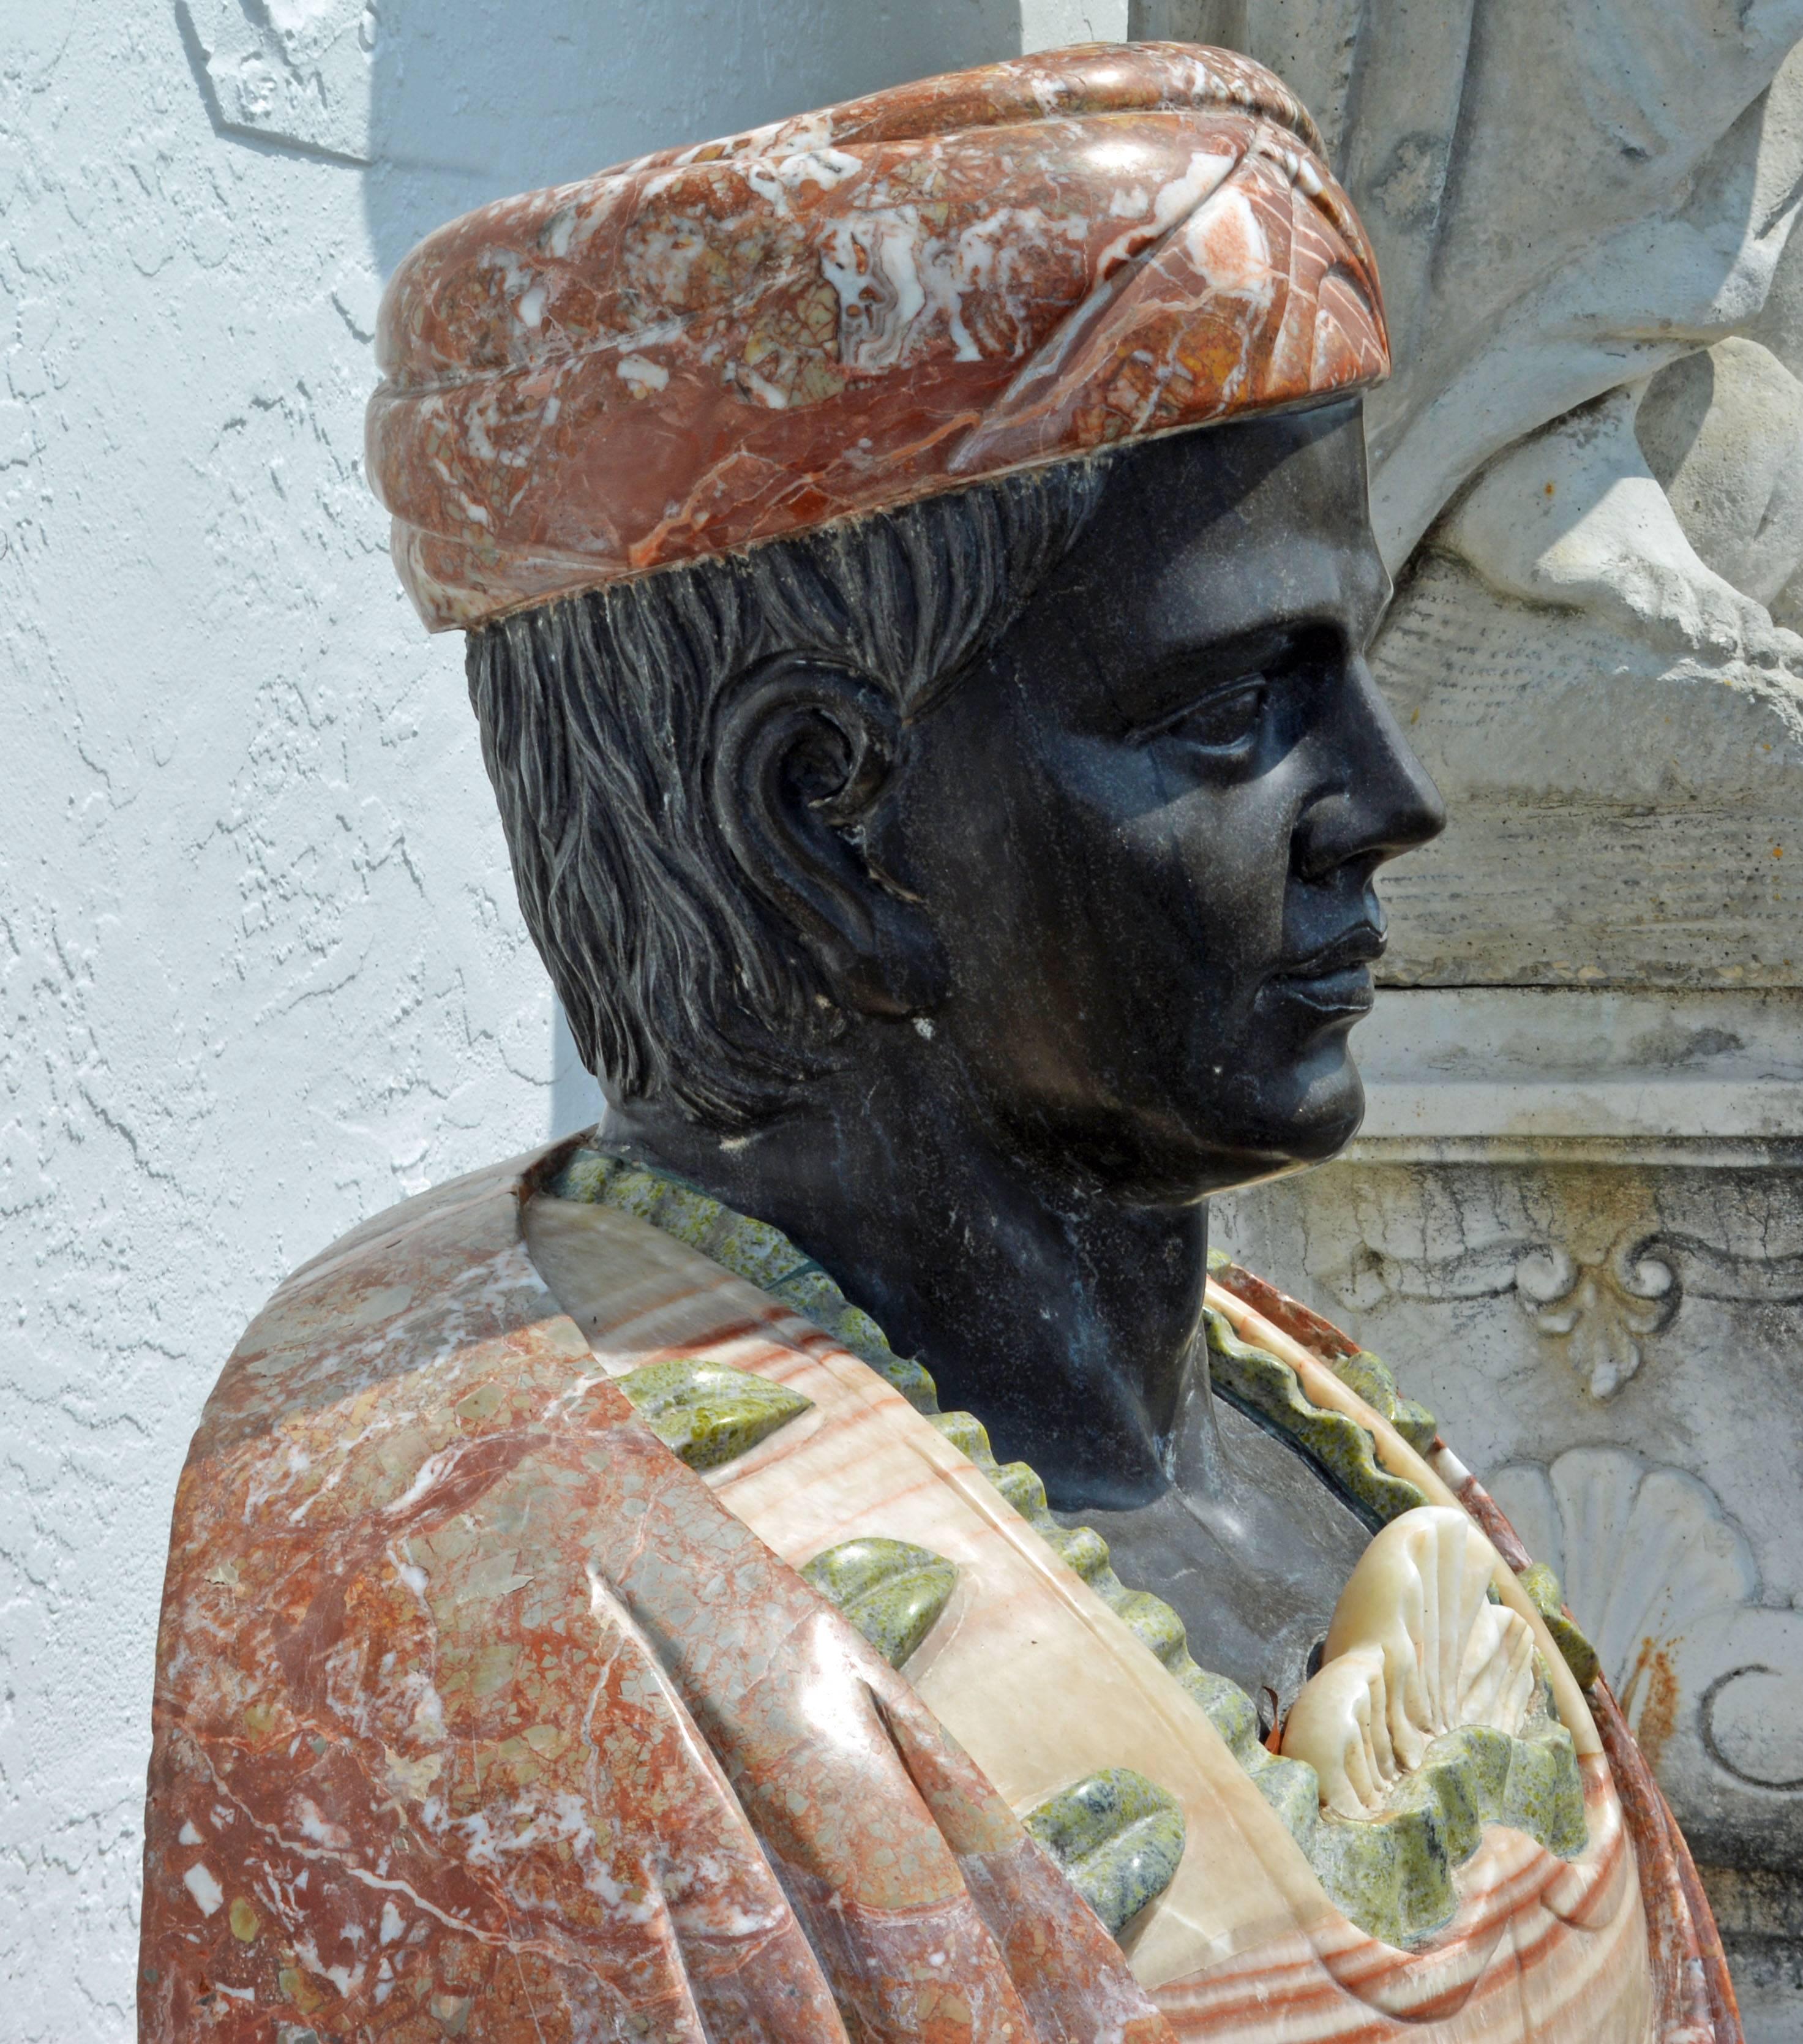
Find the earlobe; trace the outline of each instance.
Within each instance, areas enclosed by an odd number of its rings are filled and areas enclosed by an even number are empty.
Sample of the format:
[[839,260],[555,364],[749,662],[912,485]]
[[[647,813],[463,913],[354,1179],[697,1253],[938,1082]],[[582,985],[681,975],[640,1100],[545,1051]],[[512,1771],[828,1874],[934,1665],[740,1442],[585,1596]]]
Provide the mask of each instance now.
[[834,1005],[847,1012],[896,1017],[930,1012],[945,993],[946,964],[924,906],[883,872],[868,848],[866,824],[877,804],[893,800],[903,743],[901,720],[892,699],[868,676],[818,659],[784,654],[757,665],[719,698],[710,736],[709,787],[715,822],[750,888],[819,970]]

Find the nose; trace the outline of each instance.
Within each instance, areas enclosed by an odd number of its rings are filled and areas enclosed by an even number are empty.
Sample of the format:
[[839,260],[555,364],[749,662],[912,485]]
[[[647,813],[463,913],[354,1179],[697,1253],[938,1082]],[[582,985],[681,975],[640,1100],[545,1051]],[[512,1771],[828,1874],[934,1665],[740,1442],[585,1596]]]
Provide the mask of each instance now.
[[1446,820],[1443,800],[1406,738],[1362,657],[1348,658],[1338,678],[1333,708],[1318,724],[1312,747],[1314,786],[1299,817],[1293,842],[1298,870],[1303,878],[1317,879],[1352,861],[1373,866],[1428,842],[1441,832]]

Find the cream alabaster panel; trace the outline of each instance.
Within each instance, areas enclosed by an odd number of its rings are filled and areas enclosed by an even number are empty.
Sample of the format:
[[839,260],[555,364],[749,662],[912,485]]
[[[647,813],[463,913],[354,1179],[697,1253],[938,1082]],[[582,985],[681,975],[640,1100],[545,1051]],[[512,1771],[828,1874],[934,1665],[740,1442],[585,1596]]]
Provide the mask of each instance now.
[[[1655,2034],[1646,1923],[1629,1849],[1604,1759],[1583,1762],[1591,1844],[1582,1862],[1547,1876],[1549,1858],[1522,1834],[1496,1827],[1458,1876],[1461,1907],[1454,1923],[1435,1941],[1430,1963],[1437,2000],[1423,1993],[1423,1961],[1363,1937],[1343,1920],[1327,1939],[1292,1934],[1160,1991],[1159,2008],[1185,2044],[1368,2044],[1407,2038],[1427,2044],[1494,2044],[1498,2036],[1600,2044],[1642,2044]],[[1310,1991],[1318,1965],[1344,1994]]]
[[[727,1292],[745,1297],[748,1323],[769,1313],[769,1301],[723,1270],[713,1289],[689,1300],[681,1295],[693,1281],[695,1264],[707,1259],[643,1224],[603,1208],[539,1199],[527,1206],[525,1224],[528,1245],[548,1283],[573,1319],[593,1340],[599,1314],[608,1324],[609,1374],[623,1374],[660,1347],[677,1341],[709,1310],[704,1303]],[[1291,1364],[1309,1399],[1322,1408],[1345,1412],[1371,1432],[1382,1466],[1414,1482],[1433,1503],[1463,1512],[1450,1488],[1394,1430],[1316,1358],[1211,1280],[1206,1297],[1241,1337]],[[1579,1758],[1601,1752],[1600,1741],[1582,1693],[1541,1619],[1506,1564],[1492,1553],[1492,1579],[1503,1602],[1527,1620],[1548,1669],[1556,1713],[1571,1734]],[[794,1450],[799,1430],[820,1424],[810,1414],[731,1467],[740,1478]],[[620,1333],[630,1323],[642,1347],[618,1361]],[[667,1323],[658,1318],[657,1303],[667,1290],[677,1301]],[[760,1366],[718,1347],[710,1353],[743,1368]],[[685,1282],[666,1285],[645,1272],[661,1267]],[[790,1381],[782,1370],[765,1368],[764,1373]],[[939,1445],[958,1463],[964,1460],[942,1441]],[[1023,1524],[1022,1536],[1040,1544]]]
[[[1206,1840],[1206,1851],[1190,1850],[1133,1943],[1134,1970],[1149,1986],[1185,1976],[1299,1927],[1325,1935],[1339,1919],[1302,1853],[1206,1719],[1151,1653],[1073,1573],[1066,1569],[973,1466],[864,1364],[838,1350],[810,1355],[780,1344],[781,1324],[740,1341],[707,1343],[705,1356],[778,1380],[813,1400],[815,1409],[708,1479],[735,1514],[783,1558],[798,1566],[842,1540],[873,1533],[919,1543],[957,1564],[961,1581],[949,1606],[907,1669],[907,1679],[1017,1811],[1103,1767],[1132,1767],[1179,1798],[1191,1841]],[[604,1208],[539,1200],[527,1209],[527,1239],[543,1274],[616,1377],[645,1362],[719,1324],[719,1295],[730,1288],[746,1295],[747,1318],[771,1311],[765,1296],[725,1273],[719,1290],[696,1301],[690,1289],[695,1252],[659,1238],[673,1279],[680,1269],[685,1297],[673,1304],[643,1281],[623,1298],[611,1273],[627,1251],[643,1269],[645,1224]],[[597,1303],[606,1299],[607,1329],[597,1330]]]
[[[1460,1873],[1460,1912],[1428,1953],[1403,1955],[1366,1937],[1335,1910],[1300,1850],[1204,1717],[1153,1655],[957,1451],[867,1367],[729,1273],[697,1293],[698,1253],[612,1209],[538,1199],[527,1208],[526,1237],[539,1270],[614,1377],[680,1348],[777,1380],[813,1400],[815,1408],[708,1478],[725,1504],[783,1558],[799,1565],[843,1539],[877,1533],[926,1546],[959,1566],[960,1589],[906,1672],[911,1684],[1017,1811],[1097,1768],[1132,1766],[1179,1798],[1192,1848],[1130,1942],[1134,1971],[1149,1988],[1198,1995],[1198,2026],[1233,2025],[1200,1981],[1263,1979],[1260,2036],[1331,2037],[1344,2031],[1348,2007],[1337,1992],[1310,1995],[1273,2031],[1268,1966],[1321,1968],[1351,1997],[1406,2020],[1432,2008],[1436,2044],[1494,2034],[1495,1970],[1535,1950],[1547,2009],[1561,2011],[1567,2037],[1634,2040],[1645,2033],[1644,1969],[1605,1964],[1625,1938],[1644,1942],[1644,1919],[1612,1786],[1600,1759],[1586,1766],[1591,1842],[1576,1862],[1561,1863],[1520,1835],[1495,1827]],[[1284,1339],[1255,1315],[1245,1335],[1273,1348]],[[1368,1426],[1375,1418],[1348,1392],[1347,1410]],[[1607,1992],[1578,2015],[1594,1982]],[[746,1331],[719,1340],[722,1324]]]
[[980,1473],[861,1365],[832,1355],[793,1381],[829,1411],[828,1424],[777,1464],[723,1473],[722,1500],[784,1558],[798,1562],[856,1534],[877,1531],[926,1546],[958,1566],[960,1592],[905,1672],[922,1698],[967,1749],[1011,1805],[1022,1812],[1072,1781],[1108,1767],[1131,1767],[1177,1796],[1191,1838],[1207,1848],[1188,1852],[1133,1944],[1134,1972],[1151,1986],[1218,1962],[1291,1923],[1323,1923],[1334,1914],[1302,1854],[1210,1725],[1152,1654],[1076,1576],[1063,1566]]

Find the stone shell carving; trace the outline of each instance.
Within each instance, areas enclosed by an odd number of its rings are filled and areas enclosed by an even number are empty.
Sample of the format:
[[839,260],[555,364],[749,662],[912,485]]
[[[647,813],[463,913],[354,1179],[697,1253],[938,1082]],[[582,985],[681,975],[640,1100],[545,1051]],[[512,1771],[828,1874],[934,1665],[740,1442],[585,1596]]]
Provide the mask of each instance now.
[[1510,1735],[1522,1731],[1536,1690],[1533,1635],[1521,1616],[1487,1598],[1494,1562],[1487,1542],[1464,1514],[1444,1507],[1420,1507],[1396,1519],[1375,1539],[1342,1592],[1326,1642],[1322,1666],[1300,1692],[1283,1731],[1283,1753],[1316,1768],[1324,1803],[1345,1817],[1377,1815],[1404,1776],[1420,1769],[1434,1740],[1467,1725],[1483,1725]]
[[1532,1553],[1559,1573],[1568,1604],[1594,1642],[1611,1683],[1631,1718],[1642,1712],[1678,1642],[1690,1640],[1758,1596],[1758,1574],[1745,1538],[1724,1516],[1708,1485],[1680,1468],[1653,1466],[1619,1447],[1571,1449],[1548,1466],[1517,1462],[1498,1473],[1489,1486]]
[[1620,1447],[1569,1450],[1548,1466],[1517,1462],[1496,1476],[1493,1491],[1529,1545],[1562,1570],[1570,1606],[1594,1631],[1602,1663],[1642,1745],[1667,1788],[1702,1811],[1705,1827],[1731,1831],[1736,1842],[1790,1852],[1796,1827],[1794,1797],[1803,1790],[1803,1614],[1767,1600],[1752,1547],[1709,1485],[1683,1469],[1651,1463]]

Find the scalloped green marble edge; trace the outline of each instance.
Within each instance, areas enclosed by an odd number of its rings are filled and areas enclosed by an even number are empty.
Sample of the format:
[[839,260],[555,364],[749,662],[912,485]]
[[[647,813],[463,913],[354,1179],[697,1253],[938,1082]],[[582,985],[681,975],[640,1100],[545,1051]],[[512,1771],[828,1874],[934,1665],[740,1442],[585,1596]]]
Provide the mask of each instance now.
[[[1042,1481],[1026,1463],[997,1464],[982,1424],[969,1413],[941,1413],[932,1377],[919,1364],[896,1356],[876,1323],[846,1301],[833,1279],[771,1225],[741,1215],[676,1175],[585,1147],[575,1151],[545,1190],[554,1197],[607,1204],[648,1221],[746,1279],[834,1336],[892,1384],[978,1468],[1003,1496],[1156,1656],[1199,1708],[1297,1843],[1341,1913],[1367,1933],[1400,1946],[1421,1941],[1448,1920],[1456,1906],[1451,1870],[1475,1848],[1486,1821],[1510,1822],[1563,1858],[1582,1850],[1586,1837],[1575,1757],[1568,1732],[1549,1716],[1543,1685],[1538,1716],[1520,1737],[1470,1727],[1439,1742],[1381,1818],[1352,1820],[1323,1812],[1314,1769],[1264,1746],[1253,1701],[1231,1680],[1201,1668],[1190,1655],[1181,1618],[1153,1593],[1128,1589],[1111,1568],[1107,1543],[1090,1527],[1065,1528],[1049,1514]],[[1353,1500],[1383,1523],[1429,1500],[1417,1486],[1380,1468],[1371,1434],[1347,1416],[1314,1406],[1287,1364],[1239,1340],[1223,1316],[1210,1308],[1204,1312],[1214,1385],[1225,1396],[1295,1440]],[[1498,1801],[1494,1739],[1513,1749]]]
[[958,1569],[952,1562],[919,1545],[881,1535],[865,1535],[838,1543],[815,1557],[797,1571],[809,1585],[828,1600],[892,1666],[900,1669],[918,1648],[946,1608],[957,1585]]
[[[1437,1420],[1428,1407],[1402,1393],[1391,1367],[1374,1352],[1360,1348],[1347,1357],[1323,1357],[1324,1364],[1370,1406],[1394,1426],[1410,1446],[1424,1455],[1430,1450],[1438,1434]],[[1232,1266],[1235,1260],[1225,1251],[1212,1248],[1208,1253],[1208,1266],[1211,1275]]]
[[1547,1563],[1532,1563],[1517,1579],[1543,1618],[1562,1656],[1581,1687],[1587,1689],[1602,1673],[1600,1657],[1592,1642],[1564,1610],[1563,1593],[1559,1577]]
[[1131,1919],[1168,1886],[1176,1873],[1187,1843],[1187,1825],[1180,1804],[1168,1792],[1133,1769],[1110,1767],[1057,1792],[1028,1812],[1021,1820],[1027,1831],[1051,1854],[1111,1934],[1117,1938]]
[[1333,1359],[1329,1364],[1337,1376],[1391,1424],[1414,1450],[1424,1455],[1430,1452],[1439,1431],[1436,1416],[1424,1404],[1404,1396],[1390,1366],[1374,1352],[1361,1350],[1349,1357]]
[[606,1206],[633,1215],[702,1253],[838,1339],[921,1412],[937,1411],[937,1393],[930,1374],[916,1362],[896,1356],[874,1320],[849,1301],[830,1276],[773,1226],[737,1212],[685,1179],[658,1168],[618,1158],[585,1146],[574,1151],[544,1189],[550,1197]]
[[1581,1852],[1587,1839],[1581,1779],[1570,1733],[1550,1715],[1544,1682],[1533,1716],[1519,1735],[1482,1726],[1463,1726],[1433,1742],[1420,1768],[1399,1782],[1383,1812],[1372,1819],[1348,1819],[1323,1809],[1303,1844],[1315,1871],[1345,1915],[1373,1935],[1398,1946],[1418,1942],[1451,1919],[1458,1905],[1452,1870],[1476,1850],[1486,1825],[1499,1823],[1521,1830],[1562,1858]]
[[1295,1370],[1276,1357],[1240,1341],[1222,1314],[1207,1308],[1204,1314],[1212,1384],[1255,1418],[1267,1420],[1302,1447],[1347,1496],[1383,1523],[1429,1500],[1417,1486],[1381,1467],[1371,1432],[1347,1415],[1318,1408],[1306,1398]]

